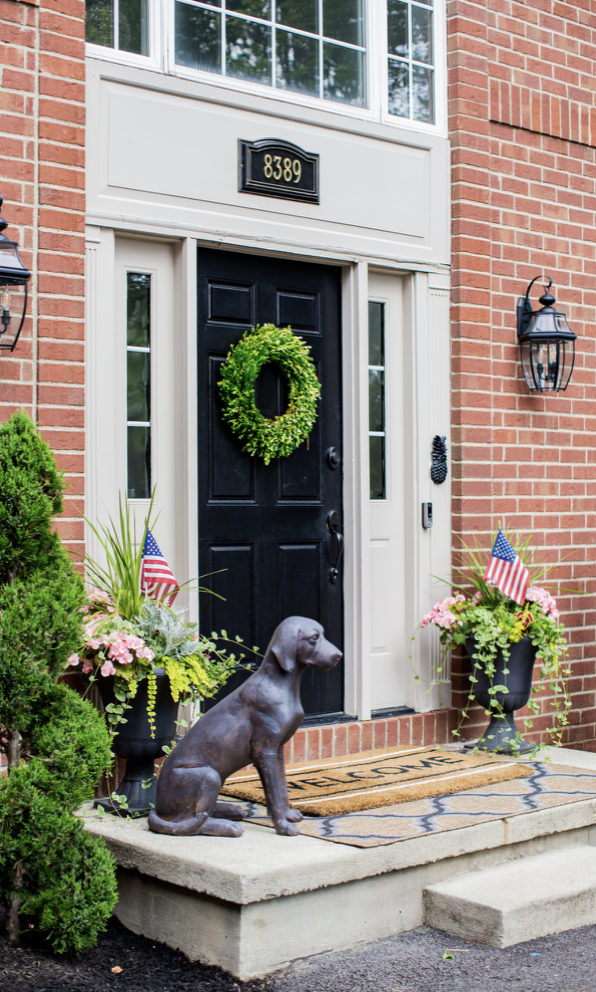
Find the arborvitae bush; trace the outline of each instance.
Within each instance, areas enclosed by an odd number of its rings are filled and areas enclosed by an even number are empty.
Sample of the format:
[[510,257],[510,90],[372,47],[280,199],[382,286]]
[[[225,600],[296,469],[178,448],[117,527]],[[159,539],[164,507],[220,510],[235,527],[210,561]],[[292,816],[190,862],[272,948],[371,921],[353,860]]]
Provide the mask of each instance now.
[[22,920],[45,932],[56,952],[79,952],[95,943],[98,930],[103,929],[116,901],[114,863],[103,842],[88,835],[74,811],[92,796],[98,779],[110,766],[110,738],[103,720],[91,705],[59,681],[69,655],[77,650],[81,639],[83,585],[52,527],[53,517],[62,511],[63,482],[51,452],[28,417],[18,412],[0,428],[0,744],[8,760],[8,773],[0,776],[0,901],[5,905],[8,936],[18,940]]

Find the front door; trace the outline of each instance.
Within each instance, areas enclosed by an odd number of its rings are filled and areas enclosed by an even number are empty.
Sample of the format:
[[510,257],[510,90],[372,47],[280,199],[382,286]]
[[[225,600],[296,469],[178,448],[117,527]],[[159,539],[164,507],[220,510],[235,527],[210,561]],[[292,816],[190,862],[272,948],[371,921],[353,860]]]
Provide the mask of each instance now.
[[[276,626],[288,615],[301,615],[321,621],[330,640],[343,650],[343,603],[342,560],[337,561],[342,529],[342,444],[340,274],[336,267],[265,258],[219,250],[200,250],[198,257],[199,556],[201,581],[225,599],[201,593],[201,631],[224,631],[263,652]],[[268,464],[243,452],[240,442],[221,418],[221,403],[217,382],[231,343],[237,343],[248,328],[265,323],[291,327],[309,346],[322,389],[318,418],[307,441],[290,455]],[[306,714],[340,713],[343,709],[343,662],[328,673],[309,671],[304,676],[302,696]],[[258,408],[271,418],[285,412],[286,383],[276,366],[265,366],[258,377],[255,391]],[[242,677],[238,676],[226,688],[229,692]]]

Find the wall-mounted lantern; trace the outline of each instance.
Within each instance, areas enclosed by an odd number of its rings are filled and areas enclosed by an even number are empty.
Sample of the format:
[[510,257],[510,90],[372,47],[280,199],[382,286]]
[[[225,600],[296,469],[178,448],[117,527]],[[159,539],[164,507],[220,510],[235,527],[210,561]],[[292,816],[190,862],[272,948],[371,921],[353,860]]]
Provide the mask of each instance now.
[[[10,240],[2,233],[9,224],[0,215],[0,350],[14,351],[24,322],[28,297],[28,284],[31,274],[24,265],[20,257],[17,243]],[[4,199],[0,194],[0,210]]]
[[519,298],[517,306],[517,326],[523,372],[530,391],[558,391],[566,389],[574,367],[576,334],[570,329],[565,315],[557,311],[553,305],[557,300],[549,292],[552,282],[549,277],[543,287],[545,291],[539,301],[542,305],[541,309],[534,311],[529,299],[530,288],[541,276],[537,276],[529,283],[525,296]]

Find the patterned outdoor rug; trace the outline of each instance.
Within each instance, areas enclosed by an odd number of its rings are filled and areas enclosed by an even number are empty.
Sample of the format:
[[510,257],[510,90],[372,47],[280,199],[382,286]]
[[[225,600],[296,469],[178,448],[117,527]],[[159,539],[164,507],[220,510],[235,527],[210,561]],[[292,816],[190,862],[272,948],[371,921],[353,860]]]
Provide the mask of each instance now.
[[[290,805],[304,814],[325,817],[459,792],[478,786],[485,786],[527,776],[528,767],[488,755],[476,755],[432,747],[388,748],[363,752],[353,755],[287,765],[286,776]],[[224,795],[264,804],[265,799],[259,775],[245,772],[232,775],[221,790]]]
[[[300,823],[300,833],[338,843],[361,847],[375,847],[443,831],[454,830],[484,822],[501,819],[589,799],[596,799],[596,772],[539,762],[527,764],[525,778],[464,791],[451,795],[417,800],[367,811],[317,818],[307,818]],[[253,803],[243,803],[247,820],[266,826],[273,827],[264,808]]]

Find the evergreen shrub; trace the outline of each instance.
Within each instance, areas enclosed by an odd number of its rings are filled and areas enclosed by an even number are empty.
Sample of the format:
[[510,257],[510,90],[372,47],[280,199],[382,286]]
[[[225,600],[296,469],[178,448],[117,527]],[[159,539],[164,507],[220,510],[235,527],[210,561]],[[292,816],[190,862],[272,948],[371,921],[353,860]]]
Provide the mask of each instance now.
[[93,945],[116,903],[115,865],[104,843],[87,834],[74,811],[85,801],[91,799],[99,777],[111,767],[110,736],[103,720],[91,704],[58,680],[81,641],[83,585],[52,526],[53,517],[62,511],[63,481],[50,450],[27,415],[18,412],[0,428],[0,744],[8,762],[7,773],[0,776],[0,902],[5,906],[8,937],[17,940],[23,920],[46,934],[55,952],[77,953]]

